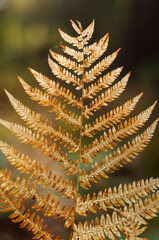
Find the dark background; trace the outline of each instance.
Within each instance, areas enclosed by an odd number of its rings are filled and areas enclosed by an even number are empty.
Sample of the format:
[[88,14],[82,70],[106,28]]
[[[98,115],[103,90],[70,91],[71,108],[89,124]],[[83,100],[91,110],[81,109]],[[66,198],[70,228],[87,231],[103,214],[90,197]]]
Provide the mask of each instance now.
[[[151,105],[159,96],[159,16],[158,12],[159,6],[159,2],[154,0],[55,0],[0,0],[0,117],[9,120],[19,120],[9,103],[3,89],[6,88],[24,103],[28,101],[20,85],[16,76],[19,75],[25,79],[29,84],[35,86],[34,81],[26,67],[31,67],[47,76],[52,77],[47,61],[48,50],[52,48],[55,52],[59,52],[59,43],[61,39],[57,29],[59,27],[70,35],[74,33],[68,19],[79,20],[86,28],[94,18],[95,20],[95,32],[93,36],[93,40],[99,40],[108,31],[110,35],[110,40],[108,52],[109,54],[121,47],[122,49],[115,63],[117,67],[124,65],[124,74],[131,70],[132,74],[122,100],[123,102],[135,96],[143,91],[144,95],[137,106],[136,114]],[[159,128],[157,128],[154,138],[147,149],[131,164],[119,173],[114,176],[112,181],[119,183],[119,176],[121,182],[127,182],[153,176],[158,177],[159,160],[158,155],[159,137]],[[18,225],[11,223],[7,219],[6,214],[2,214],[0,220],[0,240],[6,240],[31,239],[31,235],[27,235],[27,230],[19,230]],[[159,234],[158,227],[159,221],[156,219],[151,221],[149,231],[145,232],[144,236],[152,240],[157,240]],[[14,139],[9,132],[0,126],[1,139],[7,142],[13,143]],[[3,156],[0,154],[0,164],[2,169],[9,165]],[[150,121],[149,124],[158,116],[159,105],[157,104]],[[57,222],[55,226],[58,230],[62,231],[61,222]]]

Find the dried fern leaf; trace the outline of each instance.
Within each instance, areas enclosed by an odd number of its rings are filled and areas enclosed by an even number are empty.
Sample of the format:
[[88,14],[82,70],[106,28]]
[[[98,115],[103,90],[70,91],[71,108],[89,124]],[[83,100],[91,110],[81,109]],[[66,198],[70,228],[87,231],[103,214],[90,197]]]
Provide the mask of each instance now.
[[[79,36],[77,37],[72,37],[66,33],[64,32],[60,29],[58,29],[61,36],[65,41],[71,44],[79,49],[82,49],[84,44],[85,45],[86,45],[92,36],[92,35],[94,31],[94,27],[95,21],[93,20],[91,24],[84,30],[82,32],[81,24],[82,23],[78,22],[80,26],[80,30],[79,29],[78,32],[79,35],[79,31],[81,32]],[[77,26],[73,21],[71,23],[77,33]],[[76,27],[74,26],[76,25]]]
[[118,151],[114,151],[113,154],[106,155],[105,159],[101,161],[102,162],[98,165],[97,161],[93,167],[93,164],[87,174],[84,168],[80,173],[80,183],[81,187],[88,189],[88,187],[92,187],[91,186],[90,182],[97,182],[97,180],[95,179],[101,180],[100,176],[108,179],[108,175],[104,173],[112,173],[117,170],[119,170],[119,167],[123,167],[127,162],[131,162],[130,158],[135,158],[138,153],[142,151],[147,145],[151,139],[153,135],[157,125],[157,123],[159,120],[158,118],[152,125],[145,130],[142,134],[135,137],[132,141],[127,143],[127,145],[125,144],[121,147],[116,150]]
[[57,102],[59,101],[55,98],[52,100],[50,95],[43,93],[38,89],[37,88],[33,88],[26,83],[23,79],[19,78],[19,80],[23,87],[26,93],[30,96],[32,100],[38,101],[42,106],[48,106],[52,107],[50,111],[52,111],[57,115],[58,115],[56,119],[61,119],[65,121],[69,124],[75,128],[72,130],[77,130],[80,126],[80,121],[81,117],[71,113],[71,111],[67,112],[66,108],[65,110],[65,105],[61,106],[61,102]]
[[86,58],[84,61],[84,66],[88,68],[89,67],[90,67],[92,63],[93,63],[101,57],[107,49],[109,40],[109,35],[107,34],[102,38],[101,38],[94,48],[92,50],[92,54],[91,54],[87,57]]
[[40,114],[30,110],[31,109],[25,106],[19,101],[15,98],[7,91],[5,90],[6,93],[11,103],[18,114],[19,115],[20,115],[23,120],[27,122],[27,126],[28,125],[35,130],[42,133],[44,135],[52,135],[49,137],[54,138],[55,141],[60,140],[61,145],[62,144],[69,149],[70,149],[70,152],[74,152],[78,150],[79,149],[79,145],[76,139],[75,138],[73,139],[71,134],[62,130],[60,126],[59,126],[58,130],[56,126],[52,127],[52,122],[48,123],[48,121],[43,119]]
[[24,143],[32,145],[33,148],[41,149],[40,153],[42,153],[51,157],[56,161],[62,161],[63,155],[60,151],[60,147],[59,149],[56,149],[56,144],[54,144],[48,143],[47,139],[42,135],[41,136],[38,132],[37,134],[30,129],[18,124],[7,122],[9,121],[1,120],[0,118],[0,123],[11,131],[20,139],[22,143]]
[[48,225],[43,226],[43,219],[40,219],[39,215],[36,216],[35,213],[33,213],[31,214],[29,208],[26,212],[25,209],[26,208],[22,205],[21,207],[21,203],[19,199],[15,198],[13,199],[6,193],[0,188],[0,192],[1,204],[0,211],[3,212],[13,211],[13,213],[9,215],[9,218],[15,223],[20,223],[20,228],[24,228],[25,227],[35,235],[34,238],[35,239],[48,240],[54,240],[54,236],[52,235],[50,227],[49,230],[47,226]]
[[[155,217],[157,217],[156,213],[159,212],[159,191],[157,191],[155,195],[154,193],[151,197],[150,195],[143,200],[145,201],[143,201],[140,199],[133,204],[130,204],[128,209],[126,206],[121,214],[121,218],[122,222],[124,219],[124,225],[125,231],[128,237],[130,237],[130,239],[137,239],[134,237],[138,236],[144,232],[146,228],[139,228],[139,227],[143,225],[147,225],[147,221],[146,223],[145,219],[151,219]],[[137,231],[134,231],[134,224],[139,226],[137,230],[136,228]],[[131,226],[129,219],[132,219],[133,221]]]
[[117,212],[114,211],[112,217],[111,217],[107,214],[105,218],[103,214],[100,219],[100,221],[97,217],[94,224],[93,219],[89,225],[88,224],[87,220],[83,225],[80,221],[74,228],[76,230],[74,231],[73,240],[81,240],[85,239],[89,240],[92,239],[96,240],[103,239],[103,240],[108,238],[105,238],[105,236],[113,240],[117,239],[114,236],[121,237],[120,231],[118,230],[121,230],[123,226],[122,221],[121,223],[120,218],[117,213]]
[[94,31],[95,20],[93,20],[91,24],[84,30],[83,30],[81,34],[83,39],[82,38],[83,45],[86,45],[92,36]]
[[[0,141],[0,148],[1,150],[7,157],[11,162],[13,165],[17,165],[17,166],[19,170],[23,170],[26,173],[30,173],[34,171],[36,167],[36,171],[38,169],[40,170],[37,172],[35,172],[35,177],[37,173],[38,178],[36,179],[40,179],[44,177],[46,175],[40,174],[43,169],[44,171],[44,166],[42,165],[36,164],[36,160],[30,160],[32,159],[28,156],[25,157],[23,153],[21,157],[20,156],[20,151],[18,154],[18,151],[11,146],[7,144]],[[60,168],[64,169],[68,174],[69,175],[75,174],[77,171],[77,167],[78,161],[72,161],[71,163],[70,159],[67,159],[67,155],[65,155],[65,159],[62,166]],[[52,175],[51,171],[48,172],[48,168],[46,168],[44,172],[47,174],[48,173],[48,176],[52,176]],[[53,175],[56,176],[52,179],[56,180],[57,178],[56,174]],[[25,163],[27,163],[28,161],[29,165]],[[50,183],[50,179],[48,179],[49,181]],[[14,161],[11,161],[12,160]]]
[[[0,141],[0,149],[12,165],[16,167],[22,173],[28,174],[28,178],[17,177],[13,179],[12,174],[6,170],[0,170],[0,212],[13,211],[10,217],[13,222],[20,222],[20,228],[25,227],[34,234],[33,239],[50,240],[60,240],[59,236],[55,239],[48,227],[43,225],[43,219],[27,210],[22,205],[22,201],[32,198],[34,202],[32,208],[36,211],[42,211],[44,216],[64,219],[65,228],[71,227],[69,240],[103,240],[108,238],[113,240],[124,237],[125,240],[132,240],[147,239],[138,237],[146,230],[146,220],[155,217],[159,209],[159,191],[153,195],[159,187],[159,179],[144,180],[106,189],[97,193],[83,195],[79,193],[79,186],[85,189],[91,188],[92,182],[97,183],[122,167],[138,155],[149,144],[157,125],[158,119],[141,134],[139,134],[122,146],[117,146],[118,142],[135,133],[145,124],[151,114],[156,102],[137,116],[124,120],[133,110],[142,95],[142,93],[111,111],[97,117],[92,123],[83,118],[89,119],[94,113],[114,100],[124,91],[130,75],[129,73],[119,81],[114,83],[124,67],[119,67],[109,72],[102,74],[114,61],[120,49],[108,56],[100,60],[101,56],[107,51],[109,39],[108,33],[97,42],[87,44],[93,35],[95,20],[85,30],[79,21],[70,20],[71,24],[77,35],[73,37],[59,29],[60,35],[71,47],[60,44],[63,50],[68,56],[56,53],[51,50],[48,61],[53,74],[65,83],[72,84],[76,90],[81,90],[81,97],[76,97],[71,91],[33,69],[29,69],[39,84],[45,91],[44,93],[38,89],[30,86],[18,77],[26,93],[35,101],[44,106],[50,107],[50,112],[54,112],[56,121],[60,119],[72,126],[73,131],[79,130],[79,140],[73,139],[73,134],[63,130],[61,126],[57,127],[37,113],[23,104],[6,91],[10,101],[18,115],[25,121],[29,128],[3,120],[0,123],[11,131],[24,143],[31,145],[45,155],[61,163],[60,167],[70,175],[76,174],[76,182],[69,180],[69,178],[63,179],[48,167],[41,164],[27,155],[22,154],[10,145]],[[75,224],[76,214],[85,216],[90,212],[96,213],[100,209],[111,213],[104,215],[94,221]],[[60,195],[69,199],[74,199],[74,208],[64,205],[51,194],[50,189],[54,190]],[[70,160],[67,153],[63,153],[59,147],[57,149],[58,142],[72,154],[78,151],[79,155],[73,154],[78,160]],[[102,161],[94,162],[94,158],[101,150],[107,151],[111,150]],[[107,129],[97,138],[93,139],[85,144],[83,137],[94,137],[98,132]],[[49,189],[45,196],[37,192],[37,185]],[[80,110],[80,115],[71,112],[66,108],[69,104]],[[94,164],[86,171],[82,164],[88,165],[88,161]],[[85,104],[85,98],[89,98],[90,104]],[[57,143],[52,143],[48,138],[53,138]],[[104,93],[98,94],[104,89]],[[87,82],[91,84],[86,87]]]
[[99,140],[97,139],[94,140],[92,144],[87,148],[86,145],[84,147],[82,153],[82,158],[91,162],[91,156],[89,155],[96,156],[96,153],[100,152],[101,149],[105,151],[110,148],[111,149],[113,149],[116,144],[114,141],[121,141],[121,138],[125,138],[127,136],[137,132],[139,128],[141,128],[143,125],[149,118],[157,102],[155,100],[155,103],[147,109],[139,114],[139,115],[129,119],[127,122],[127,119],[124,123],[117,126],[117,130],[114,126],[112,129],[109,129],[108,134],[105,131],[103,135],[101,135]]
[[35,194],[34,198],[36,199],[36,203],[31,207],[37,211],[45,210],[44,211],[44,216],[47,216],[55,218],[60,218],[65,221],[65,227],[68,228],[72,224],[73,208],[71,210],[69,205],[69,207],[66,207],[65,205],[62,207],[60,206],[61,202],[59,199],[56,203],[55,198],[55,196],[52,196],[51,198],[51,193],[49,192],[45,198],[38,195],[36,196]]
[[14,194],[14,197],[20,197],[22,201],[26,199],[33,198],[37,202],[31,207],[39,211],[43,209],[45,210],[44,215],[56,217],[58,217],[64,220],[67,220],[67,227],[69,222],[71,225],[72,213],[73,210],[68,207],[66,209],[66,206],[60,207],[60,201],[56,202],[55,201],[55,196],[51,197],[51,193],[48,193],[46,197],[45,198],[39,194],[37,193],[35,181],[34,183],[32,187],[31,188],[31,184],[30,180],[27,181],[25,176],[20,183],[20,178],[18,175],[15,180],[13,180],[11,172],[7,173],[7,170],[1,170],[0,172],[0,176],[1,188],[3,188],[3,192],[8,192],[8,196]]
[[83,115],[85,118],[89,118],[89,115],[93,115],[93,112],[95,112],[100,109],[101,109],[102,106],[107,106],[108,104],[106,103],[111,102],[115,99],[118,98],[120,94],[124,91],[128,81],[130,74],[129,72],[122,80],[117,83],[112,87],[107,90],[92,101],[89,106],[89,108],[86,104],[85,107],[83,111]]
[[124,67],[119,67],[121,68],[118,68],[114,70],[100,78],[99,79],[96,83],[90,85],[88,88],[84,89],[84,98],[93,98],[93,96],[95,96],[99,91],[104,89],[105,88],[109,87],[114,82],[121,72],[123,68]]
[[146,227],[141,224],[133,213],[132,208],[129,207],[129,210],[126,206],[122,212],[121,209],[119,213],[120,217],[120,221],[121,221],[123,226],[121,226],[121,231],[126,235],[126,239],[135,240],[139,239],[148,240],[146,239],[136,237],[140,235],[147,229],[147,225]]
[[50,171],[48,167],[44,167],[44,165],[42,164],[37,163],[35,159],[33,161],[28,155],[26,156],[17,151],[16,149],[9,145],[0,141],[0,148],[2,152],[11,163],[13,165],[21,172],[27,174],[31,174],[30,179],[34,178],[34,182],[36,182],[39,184],[43,184],[43,187],[47,187],[51,186],[53,188],[65,197],[72,198],[74,198],[75,190],[75,183],[71,183],[73,182],[68,180],[63,180],[61,176],[57,176],[57,174]]
[[61,67],[56,63],[52,60],[50,59],[52,58],[48,57],[48,62],[52,72],[54,75],[63,81],[64,81],[69,84],[71,83],[74,85],[72,86],[77,86],[76,89],[76,90],[80,90],[82,87],[82,80],[80,78],[73,74],[69,71],[64,68]]
[[130,114],[132,110],[134,110],[135,107],[139,100],[143,94],[143,92],[132,99],[127,101],[127,102],[122,105],[115,108],[106,114],[100,115],[98,119],[97,117],[91,126],[90,122],[89,124],[85,124],[82,130],[82,134],[83,138],[85,136],[92,137],[96,134],[95,131],[105,130],[103,129],[108,128],[109,128],[110,124],[111,126],[113,125],[120,122],[123,119]]
[[[78,61],[76,62],[82,62],[83,60],[83,54],[88,56],[95,52],[96,50],[97,43],[96,42],[91,45],[85,46],[83,49],[83,51],[78,51],[74,49],[69,47],[62,44],[60,44],[60,45],[65,53],[72,57],[76,60]],[[83,63],[87,64],[86,62]]]
[[75,31],[80,35],[82,32],[82,26],[80,22],[79,21],[75,21],[78,23],[76,24],[71,18],[70,20],[71,24]]
[[107,211],[108,208],[118,207],[120,206],[125,207],[127,203],[128,204],[135,203],[140,197],[144,197],[148,196],[151,192],[155,192],[155,190],[159,188],[159,178],[154,179],[150,177],[149,181],[147,178],[145,181],[143,180],[136,182],[135,181],[131,184],[132,183],[126,184],[122,187],[121,183],[118,187],[114,187],[113,189],[109,187],[108,189],[105,188],[103,192],[99,190],[98,194],[95,193],[91,196],[88,194],[81,197],[81,195],[78,195],[77,206],[76,210],[78,214],[80,214],[84,216],[87,216],[88,210],[89,210],[94,213],[95,213],[100,209]]
[[78,61],[76,62],[80,62],[83,61],[83,52],[81,51],[77,51],[74,49],[69,47],[62,44],[60,44],[60,45],[65,53],[71,56],[76,60]]
[[15,180],[13,180],[12,174],[10,171],[8,174],[7,170],[0,170],[0,177],[1,187],[3,190],[3,192],[8,192],[8,196],[14,194],[15,197],[21,197],[21,201],[22,201],[29,198],[30,197],[35,195],[36,193],[36,184],[34,183],[32,187],[31,184],[30,180],[27,181],[25,176],[20,183],[20,176],[17,176]]
[[60,29],[58,29],[61,36],[65,41],[71,44],[79,49],[82,49],[83,46],[81,42],[81,36],[77,37],[72,37],[66,33],[64,32],[59,28]]
[[[83,60],[83,54],[88,56],[91,55],[91,54],[96,52],[97,43],[96,42],[91,45],[85,46],[83,49],[83,51],[78,51],[74,49],[69,47],[62,44],[60,44],[60,45],[65,53],[72,57],[78,62],[82,62]],[[87,64],[87,57],[84,62],[85,67]],[[97,44],[100,45],[102,44]]]
[[62,66],[69,69],[75,71],[73,72],[78,74],[76,75],[80,75],[83,74],[83,66],[82,64],[78,64],[74,61],[70,60],[70,59],[65,57],[62,55],[56,53],[51,50],[50,49],[50,53],[52,57],[53,58]]
[[[150,195],[144,199],[144,201],[143,202],[140,198],[138,202],[137,200],[134,205],[134,216],[135,214],[139,222],[143,223],[141,224],[146,224],[144,219],[151,219],[158,216],[156,214],[159,210],[159,191],[157,191],[156,194],[153,194],[152,197]],[[131,208],[131,205],[130,206]]]
[[92,53],[96,51],[96,48],[98,44],[99,43],[95,42],[94,43],[90,45],[85,46],[84,45],[83,52],[87,59],[87,56],[91,55]]
[[83,224],[80,222],[74,227],[75,231],[74,232],[73,239],[75,240],[92,239],[96,240],[97,239],[106,239],[105,236],[109,238],[110,239],[115,240],[117,235],[117,237],[121,237],[121,232],[122,232],[126,235],[126,239],[138,239],[140,238],[136,238],[145,231],[147,227],[142,227],[142,224],[146,225],[144,218],[150,219],[156,216],[155,212],[158,212],[159,206],[159,195],[157,191],[156,197],[153,193],[152,199],[149,195],[149,197],[145,199],[144,204],[140,198],[139,203],[136,200],[135,207],[135,212],[131,204],[128,210],[126,206],[123,211],[119,210],[121,211],[114,210],[114,211],[111,218],[108,213],[105,218],[103,214],[100,219],[100,221],[97,217],[94,224],[93,219],[89,225],[87,221]]
[[87,83],[93,81],[98,76],[105,70],[110,66],[117,56],[119,51],[121,50],[119,49],[112,54],[105,58],[100,62],[95,65],[91,70],[85,72],[83,79],[85,80],[83,81]]
[[58,82],[53,81],[40,73],[30,68],[29,69],[35,78],[42,87],[50,94],[54,96],[59,96],[64,99],[64,101],[73,106],[76,106],[77,108],[81,108],[81,97],[80,99],[75,96],[70,90],[60,86]]

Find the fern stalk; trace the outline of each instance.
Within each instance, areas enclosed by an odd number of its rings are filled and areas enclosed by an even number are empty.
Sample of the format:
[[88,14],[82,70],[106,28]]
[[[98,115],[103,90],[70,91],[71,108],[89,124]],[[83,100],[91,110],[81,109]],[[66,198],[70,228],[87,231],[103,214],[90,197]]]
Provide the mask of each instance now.
[[78,198],[78,194],[80,182],[80,165],[82,161],[82,136],[83,120],[83,114],[84,98],[84,74],[85,70],[84,65],[85,61],[84,48],[83,38],[82,40],[83,46],[83,65],[82,82],[82,89],[81,106],[81,115],[80,128],[79,145],[79,159],[77,167],[77,180],[75,196],[75,202],[73,216],[72,225],[71,229],[70,240],[72,240],[73,236],[74,228],[75,219],[76,215],[77,204]]

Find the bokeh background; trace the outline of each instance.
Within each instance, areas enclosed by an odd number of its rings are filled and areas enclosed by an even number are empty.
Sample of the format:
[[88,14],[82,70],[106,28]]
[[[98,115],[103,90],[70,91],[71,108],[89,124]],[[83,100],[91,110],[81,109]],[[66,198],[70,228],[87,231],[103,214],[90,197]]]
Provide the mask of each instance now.
[[[20,121],[10,104],[4,92],[4,88],[10,91],[15,96],[27,105],[32,104],[26,96],[17,78],[18,74],[33,86],[37,86],[27,67],[31,67],[49,77],[54,78],[52,75],[47,63],[48,50],[51,48],[55,51],[59,52],[61,39],[57,29],[59,27],[69,34],[74,34],[68,19],[80,20],[85,28],[94,18],[96,21],[93,39],[95,41],[102,37],[108,31],[110,36],[108,55],[121,46],[122,49],[113,67],[125,65],[123,74],[132,71],[131,77],[128,84],[127,89],[119,100],[118,104],[124,103],[127,100],[143,91],[144,94],[135,111],[135,114],[151,105],[159,96],[159,48],[158,44],[159,30],[159,13],[158,15],[159,4],[157,0],[72,0],[0,0],[0,118],[20,122]],[[148,178],[152,176],[157,177],[159,166],[159,126],[154,137],[148,148],[134,161],[112,177],[106,184],[102,182],[100,187],[103,188],[107,186],[130,181]],[[7,214],[0,214],[0,240],[8,240],[31,239],[31,235],[25,230],[20,230],[18,225],[11,223],[7,218]],[[149,230],[142,235],[152,240],[157,240],[159,237],[159,220],[155,219],[150,222]],[[0,126],[0,138],[20,149],[21,145],[15,139],[7,130]],[[67,240],[67,232],[63,230],[62,221],[56,221],[53,228],[63,233],[63,237]],[[0,152],[0,167],[3,169],[7,167],[14,171]],[[159,104],[157,105],[149,123],[158,117]],[[31,150],[30,148],[24,147],[23,153]],[[117,106],[114,102],[112,106]]]

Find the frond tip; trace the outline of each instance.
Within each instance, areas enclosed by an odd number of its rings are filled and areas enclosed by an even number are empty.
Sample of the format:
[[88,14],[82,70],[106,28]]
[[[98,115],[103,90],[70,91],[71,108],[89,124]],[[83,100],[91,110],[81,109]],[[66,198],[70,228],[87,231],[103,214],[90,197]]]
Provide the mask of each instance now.
[[[26,106],[19,100],[6,90],[5,91],[13,108],[27,126],[0,119],[0,123],[14,134],[23,143],[31,145],[27,147],[35,148],[42,157],[37,160],[29,154],[37,153],[23,154],[12,146],[0,140],[0,150],[8,160],[21,173],[15,177],[6,169],[0,171],[0,212],[13,212],[8,216],[13,222],[20,223],[21,228],[25,227],[34,234],[33,239],[46,240],[61,240],[60,236],[55,237],[44,223],[44,218],[59,218],[63,220],[66,228],[71,226],[69,240],[103,240],[108,239],[115,240],[123,238],[127,240],[147,240],[139,237],[147,229],[147,220],[154,218],[159,210],[159,179],[152,178],[122,185],[108,187],[103,190],[93,191],[84,194],[82,188],[88,190],[92,187],[92,183],[98,184],[101,180],[109,178],[109,175],[123,167],[144,150],[152,138],[159,119],[155,121],[141,133],[139,132],[149,119],[157,101],[145,110],[135,116],[128,117],[135,108],[143,93],[139,94],[121,105],[105,111],[109,103],[115,101],[124,91],[130,76],[130,72],[121,77],[123,65],[109,70],[121,48],[110,54],[101,58],[107,52],[109,41],[109,32],[97,41],[90,43],[94,31],[95,19],[85,30],[79,21],[70,20],[76,35],[72,36],[59,29],[59,33],[66,44],[62,42],[60,45],[65,55],[49,50],[48,63],[54,76],[53,80],[29,67],[30,72],[40,86],[34,88],[28,84],[20,77],[18,78],[27,95],[43,107],[48,107],[51,117],[51,121],[38,111]],[[87,219],[83,223],[77,221],[76,214],[86,217],[89,213],[100,214],[100,209],[107,213],[93,219],[88,223]],[[30,208],[25,210],[24,203],[28,199]],[[100,111],[104,112],[95,117],[95,113]],[[65,203],[60,199],[65,196]],[[55,161],[58,163],[56,172]],[[72,199],[70,206],[67,202]],[[132,135],[132,139],[125,139]],[[50,159],[54,160],[53,164],[49,161]],[[98,158],[103,155],[103,160]],[[65,175],[59,172],[65,171]],[[22,174],[28,175],[22,178]],[[37,216],[36,212],[41,212]]]

